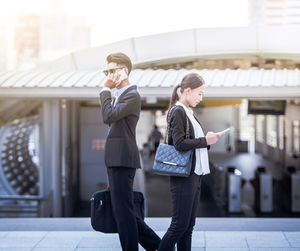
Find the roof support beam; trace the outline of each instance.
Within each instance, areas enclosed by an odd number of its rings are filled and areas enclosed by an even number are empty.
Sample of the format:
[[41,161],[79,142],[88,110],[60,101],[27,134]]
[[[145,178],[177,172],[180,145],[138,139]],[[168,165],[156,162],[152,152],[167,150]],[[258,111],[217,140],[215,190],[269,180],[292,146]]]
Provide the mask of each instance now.
[[[204,98],[209,99],[240,99],[244,98],[249,99],[295,99],[300,98],[299,86],[275,87],[207,87]],[[100,88],[89,87],[73,88],[74,87],[66,88],[48,88],[14,88],[2,89],[0,93],[0,98],[20,98],[43,99],[64,98],[77,100],[98,99]],[[141,87],[139,88],[140,93],[143,98],[149,97],[166,98],[170,98],[172,91],[172,87]]]

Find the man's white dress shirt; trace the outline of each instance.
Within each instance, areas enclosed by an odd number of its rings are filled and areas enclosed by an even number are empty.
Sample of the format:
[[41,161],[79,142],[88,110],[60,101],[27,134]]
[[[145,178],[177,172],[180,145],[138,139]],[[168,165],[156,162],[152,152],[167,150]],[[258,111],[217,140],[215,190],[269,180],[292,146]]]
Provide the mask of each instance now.
[[[114,98],[115,98],[114,102],[114,106],[115,106],[118,100],[118,99],[125,90],[132,86],[130,83],[129,85],[127,85],[121,88],[122,89],[117,89],[114,93]],[[103,87],[101,91],[100,90],[100,94],[102,91],[110,91],[111,93],[111,89],[107,87]]]

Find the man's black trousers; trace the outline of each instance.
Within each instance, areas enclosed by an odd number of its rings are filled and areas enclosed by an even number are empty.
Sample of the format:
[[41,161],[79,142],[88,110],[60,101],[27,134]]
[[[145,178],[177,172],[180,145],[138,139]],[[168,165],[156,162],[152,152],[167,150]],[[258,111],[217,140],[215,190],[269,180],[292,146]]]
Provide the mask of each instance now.
[[137,216],[134,210],[133,195],[133,183],[136,169],[132,168],[120,167],[108,167],[107,170],[109,182],[109,187],[111,195],[111,200],[113,212],[116,222],[118,230],[119,237],[123,251],[138,251],[138,243],[140,243],[142,247],[148,251],[157,250],[160,242],[160,238],[144,221],[144,220]]

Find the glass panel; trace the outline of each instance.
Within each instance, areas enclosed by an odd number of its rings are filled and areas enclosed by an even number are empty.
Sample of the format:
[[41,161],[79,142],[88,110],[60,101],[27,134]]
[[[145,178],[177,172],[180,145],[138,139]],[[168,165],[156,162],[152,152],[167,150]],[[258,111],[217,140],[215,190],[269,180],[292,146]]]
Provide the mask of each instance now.
[[292,130],[293,138],[292,136],[293,140],[293,153],[298,154],[300,153],[300,121],[298,120],[296,120],[292,122]]
[[272,115],[267,115],[267,144],[273,147],[277,147],[277,138],[276,127],[276,116]]
[[264,141],[264,119],[265,119],[264,115],[257,115],[256,120],[256,137],[257,141],[263,143]]
[[242,100],[242,104],[240,106],[240,124],[240,136],[241,140],[255,141],[254,140],[254,115],[248,115],[248,107],[247,109],[248,101],[246,100]]
[[278,145],[280,150],[283,150],[284,148],[284,116],[279,116],[279,140]]

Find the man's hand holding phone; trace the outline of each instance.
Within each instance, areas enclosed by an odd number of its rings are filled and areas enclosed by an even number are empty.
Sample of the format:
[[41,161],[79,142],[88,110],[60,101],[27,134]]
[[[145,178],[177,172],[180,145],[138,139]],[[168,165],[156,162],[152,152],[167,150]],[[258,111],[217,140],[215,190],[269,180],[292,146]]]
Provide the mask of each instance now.
[[117,73],[119,76],[116,87],[121,84],[123,80],[128,79],[128,76],[124,69],[123,69],[118,72]]
[[125,71],[124,69],[123,69],[119,71],[114,73],[110,73],[107,78],[106,83],[105,81],[104,86],[109,88],[112,89],[118,87],[118,85],[120,85],[122,81],[128,78],[128,76]]
[[104,84],[104,87],[107,87],[111,89],[115,88],[119,83],[120,75],[116,73],[114,74],[110,73],[107,78]]

